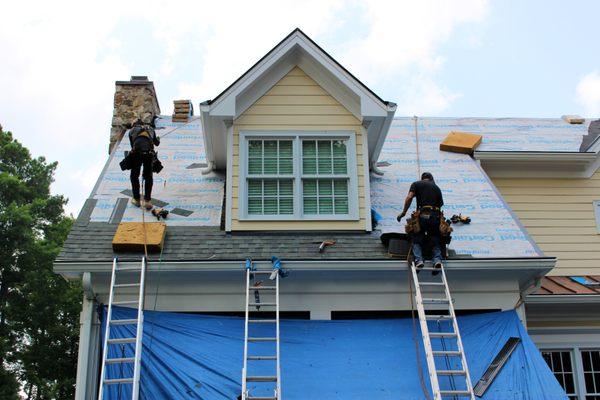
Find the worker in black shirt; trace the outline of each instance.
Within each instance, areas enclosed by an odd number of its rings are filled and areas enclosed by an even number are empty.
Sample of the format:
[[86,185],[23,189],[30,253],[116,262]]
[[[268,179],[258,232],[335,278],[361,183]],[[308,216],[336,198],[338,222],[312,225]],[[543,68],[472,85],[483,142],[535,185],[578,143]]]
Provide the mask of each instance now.
[[153,163],[155,155],[154,151],[154,147],[159,145],[160,141],[156,134],[152,123],[150,124],[145,123],[138,119],[129,132],[129,139],[132,149],[130,154],[131,160],[131,170],[130,177],[133,195],[132,204],[138,207],[141,205],[140,200],[140,188],[139,175],[143,166],[144,192],[143,206],[149,211],[153,208],[151,200],[151,196],[153,183]]
[[[434,268],[441,268],[442,262],[440,224],[441,212],[441,208],[444,204],[441,189],[435,184],[432,173],[424,172],[421,176],[421,180],[412,183],[405,201],[403,212],[397,217],[398,223],[405,216],[412,203],[413,198],[417,197],[417,209],[419,212],[419,220],[420,230],[413,235],[413,255],[416,267],[421,269],[424,265],[423,252],[422,248],[427,234],[432,245],[432,256]],[[434,270],[434,274],[439,273]]]

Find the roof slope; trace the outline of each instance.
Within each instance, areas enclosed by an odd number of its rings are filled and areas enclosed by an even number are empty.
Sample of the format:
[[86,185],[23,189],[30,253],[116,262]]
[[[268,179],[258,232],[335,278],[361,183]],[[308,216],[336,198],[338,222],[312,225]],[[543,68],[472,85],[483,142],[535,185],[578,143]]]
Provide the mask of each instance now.
[[[574,277],[578,280],[565,276],[547,276],[542,278],[540,289],[535,292],[534,295],[568,295],[591,294],[595,294],[600,295],[600,276],[596,276]],[[582,283],[578,282],[579,278],[583,278],[583,280],[592,283],[597,286],[592,287]]]
[[[377,228],[382,231],[403,231],[403,225],[396,222],[395,217],[401,211],[403,200],[412,181],[416,179],[419,170],[432,172],[444,192],[446,217],[460,213],[470,216],[473,221],[470,225],[456,225],[450,247],[459,257],[490,258],[526,258],[543,256],[476,161],[466,155],[438,151],[439,144],[450,130],[484,133],[483,147],[494,150],[521,148],[535,144],[545,151],[560,148],[576,151],[583,134],[581,126],[563,123],[551,139],[542,142],[540,137],[547,127],[561,125],[560,120],[520,119],[484,119],[418,118],[419,154],[418,158],[413,118],[395,118],[382,151],[379,164],[385,175],[371,177],[371,197],[373,209],[382,217]],[[262,260],[274,255],[291,260],[340,259],[388,259],[387,253],[379,241],[379,233],[305,233],[243,234],[229,235],[220,230],[224,185],[224,179],[216,174],[202,175],[200,167],[204,165],[204,142],[199,122],[197,118],[186,124],[172,124],[167,116],[158,123],[167,129],[157,132],[163,137],[159,152],[165,168],[156,178],[153,197],[162,201],[157,204],[170,210],[165,248],[163,258],[171,260],[240,260],[250,256]],[[130,186],[128,173],[121,171],[118,164],[129,145],[126,140],[121,143],[108,162],[68,238],[56,262],[110,261],[114,255],[111,248],[112,237],[119,221],[140,221],[142,212],[128,203]],[[330,239],[338,240],[337,244],[320,255],[317,251],[318,243]]]

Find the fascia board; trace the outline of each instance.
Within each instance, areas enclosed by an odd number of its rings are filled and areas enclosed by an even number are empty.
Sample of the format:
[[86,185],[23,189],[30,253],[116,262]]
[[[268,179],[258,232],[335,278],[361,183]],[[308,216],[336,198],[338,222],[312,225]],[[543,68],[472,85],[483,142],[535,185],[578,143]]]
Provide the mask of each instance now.
[[207,163],[214,162],[214,153],[212,143],[212,136],[213,132],[210,126],[210,118],[211,118],[209,114],[210,106],[202,104],[200,104],[199,108],[200,112],[201,126],[202,124],[203,137],[205,149],[205,155]]
[[525,298],[525,302],[528,304],[567,304],[600,303],[600,294],[588,294],[566,295],[550,295],[530,295]]
[[[502,271],[512,274],[520,272],[532,273],[539,275],[549,272],[555,265],[557,259],[550,257],[542,258],[504,259],[484,259],[446,260],[446,270],[477,271]],[[387,260],[299,260],[284,261],[284,267],[299,271],[373,271],[394,270],[403,271],[408,270],[408,263],[404,260],[391,259]],[[241,271],[243,260],[237,261],[163,261],[160,265],[156,262],[148,263],[148,271],[160,268],[161,271],[182,272]],[[54,263],[54,272],[70,277],[80,276],[84,272],[110,272],[112,265],[112,261],[100,262],[63,262],[59,261]],[[258,268],[269,268],[273,265],[267,260],[253,261]],[[140,261],[120,261],[121,266],[137,266]]]
[[370,148],[368,149],[369,153],[369,157],[370,163],[369,168],[371,168],[378,160],[381,151],[384,145],[387,134],[391,125],[392,124],[396,109],[396,105],[394,104],[389,106],[389,110],[379,130],[376,134],[377,140],[375,145],[372,149]]
[[598,153],[588,152],[581,153],[577,152],[512,152],[490,151],[475,151],[474,155],[477,160],[486,161],[512,162],[516,161],[536,163],[541,162],[550,162],[573,163],[585,164],[595,161],[598,157]]

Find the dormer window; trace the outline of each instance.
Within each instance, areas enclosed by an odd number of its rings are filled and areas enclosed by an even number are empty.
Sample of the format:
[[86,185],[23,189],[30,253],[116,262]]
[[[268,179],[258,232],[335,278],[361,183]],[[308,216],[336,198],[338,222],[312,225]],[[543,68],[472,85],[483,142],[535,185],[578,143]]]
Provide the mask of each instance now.
[[240,182],[240,203],[244,219],[257,220],[312,220],[317,219],[340,220],[356,219],[358,216],[355,132],[240,132],[240,163],[242,178]]

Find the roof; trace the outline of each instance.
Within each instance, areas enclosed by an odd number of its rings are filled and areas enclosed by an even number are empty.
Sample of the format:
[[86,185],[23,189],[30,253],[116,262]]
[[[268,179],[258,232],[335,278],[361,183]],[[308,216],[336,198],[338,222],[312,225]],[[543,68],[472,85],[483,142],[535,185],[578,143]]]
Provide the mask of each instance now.
[[215,102],[252,71],[257,66],[266,59],[270,57],[275,51],[279,47],[295,34],[299,34],[301,35],[330,59],[334,64],[340,68],[383,104],[389,105],[394,103],[384,100],[351,73],[342,65],[299,28],[296,28],[278,43],[245,72],[231,84],[214,98],[206,101],[202,104],[207,104],[209,105]]
[[541,286],[533,295],[588,295],[593,294],[600,295],[600,276],[586,276],[580,277],[558,276],[547,276],[542,278]]
[[[417,146],[413,118],[394,118],[380,157],[379,168],[384,172],[383,176],[371,175],[371,203],[380,220],[374,233],[305,232],[227,234],[220,229],[224,194],[224,178],[216,173],[202,174],[205,164],[202,128],[197,117],[186,123],[171,123],[169,116],[157,121],[162,139],[158,154],[165,168],[155,179],[154,197],[158,206],[168,209],[171,213],[166,221],[168,225],[163,260],[242,260],[248,257],[266,259],[274,255],[290,260],[388,260],[389,256],[379,240],[380,232],[403,231],[403,225],[396,222],[396,215],[401,211],[404,197],[419,171],[431,171],[444,193],[446,216],[462,213],[473,218],[470,225],[455,225],[450,249],[460,258],[491,259],[539,259],[544,255],[529,236],[476,161],[467,155],[439,151],[439,144],[449,130],[476,131],[476,125],[498,130],[498,135],[520,141],[532,131],[530,127],[560,123],[554,120],[518,119],[475,119],[421,118],[417,120],[419,151],[418,163],[416,150]],[[129,203],[130,189],[128,173],[121,171],[118,165],[129,145],[127,140],[121,142],[110,157],[66,242],[56,262],[110,261],[115,255],[111,248],[112,237],[119,221],[141,221],[143,212]],[[319,255],[317,248],[321,241],[334,239],[338,243]],[[563,131],[566,138],[581,137],[581,127],[568,124],[572,129]],[[487,147],[500,146],[499,141],[488,141]],[[133,255],[120,254],[120,258]]]

